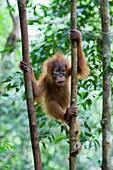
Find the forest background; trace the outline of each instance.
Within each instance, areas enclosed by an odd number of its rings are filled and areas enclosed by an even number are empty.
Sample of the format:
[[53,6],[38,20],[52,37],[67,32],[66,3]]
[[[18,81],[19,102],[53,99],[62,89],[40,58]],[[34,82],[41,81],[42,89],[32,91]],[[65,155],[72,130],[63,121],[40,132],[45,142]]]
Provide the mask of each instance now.
[[[29,124],[26,105],[23,78],[23,73],[19,70],[18,65],[19,62],[22,58],[21,44],[18,17],[18,10],[16,1],[10,0],[10,7],[8,7],[7,2],[0,0],[0,57],[0,136],[0,168],[11,170],[20,170],[24,168],[26,170],[33,170],[33,159],[29,129]],[[101,27],[100,6],[100,0],[89,1],[91,0],[82,0],[77,2],[77,28],[82,34],[84,52],[90,69],[90,75],[84,80],[79,80],[78,95],[78,100],[80,127],[80,140],[83,145],[82,150],[77,159],[77,168],[80,170],[91,170],[95,169],[99,170],[102,162],[102,132],[100,123],[102,116],[102,75],[103,77],[102,66],[101,35],[102,35]],[[53,56],[57,50],[61,50],[65,57],[70,58],[70,42],[69,38],[70,22],[70,5],[68,0],[59,0],[61,1],[50,0],[46,1],[42,0],[37,2],[36,0],[31,1],[29,0],[27,3],[28,29],[30,50],[30,60],[34,69],[36,78],[38,78],[40,74],[43,62],[49,57]],[[58,170],[62,168],[62,170],[68,170],[68,146],[66,134],[67,126],[54,119],[49,118],[45,113],[41,105],[35,103],[40,144],[41,149],[42,165],[44,170]],[[113,1],[109,0],[109,4],[111,28],[111,39],[113,36]],[[113,42],[112,40],[111,51],[111,68],[109,68],[113,75]],[[14,16],[15,30],[13,30],[13,22],[11,13]],[[113,135],[112,136],[112,162],[113,164]],[[8,48],[4,48],[7,42]],[[113,126],[113,115],[112,118],[112,122],[111,127]],[[113,107],[113,96],[112,98],[112,109]],[[113,129],[111,128],[111,134],[113,134]],[[113,82],[112,84],[112,93],[113,91]],[[13,38],[11,36],[13,32]]]

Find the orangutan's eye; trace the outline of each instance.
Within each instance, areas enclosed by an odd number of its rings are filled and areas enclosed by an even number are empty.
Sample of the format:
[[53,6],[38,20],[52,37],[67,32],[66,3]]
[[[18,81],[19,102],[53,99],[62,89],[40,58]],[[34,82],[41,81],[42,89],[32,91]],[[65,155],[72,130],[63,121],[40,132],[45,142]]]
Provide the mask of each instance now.
[[65,71],[65,69],[62,69],[63,74]]
[[55,74],[59,74],[59,69],[57,69],[55,70],[54,71]]
[[58,73],[60,71],[58,69],[54,71]]

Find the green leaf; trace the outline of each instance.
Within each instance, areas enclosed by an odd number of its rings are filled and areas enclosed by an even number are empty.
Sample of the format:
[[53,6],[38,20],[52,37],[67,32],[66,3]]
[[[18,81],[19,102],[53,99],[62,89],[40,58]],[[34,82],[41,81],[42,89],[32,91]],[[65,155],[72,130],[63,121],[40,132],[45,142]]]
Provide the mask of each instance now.
[[82,104],[82,105],[85,111],[86,109],[86,102],[85,102],[83,103]]
[[92,141],[90,139],[89,144],[89,150],[92,146]]
[[20,89],[16,87],[16,91],[17,93]]
[[51,132],[51,135],[54,141],[55,138],[53,134]]
[[88,95],[88,92],[82,92],[81,95],[84,100]]
[[108,69],[109,72],[113,73],[113,68],[109,66]]
[[53,39],[52,38],[48,38],[47,41],[48,42],[52,41]]
[[0,152],[2,152],[3,153],[5,149],[5,147],[1,146],[0,147]]
[[13,78],[10,76],[4,81],[2,82],[4,83],[12,81]]
[[93,144],[94,142],[95,151],[97,151],[97,145],[94,139]]
[[9,145],[11,149],[15,149],[16,147],[17,146],[11,145]]
[[22,72],[17,71],[16,73],[19,74],[21,74],[22,76]]
[[52,142],[52,140],[49,136],[48,138],[50,142],[51,144]]
[[42,142],[44,149],[46,149],[46,146],[44,142]]
[[92,100],[90,99],[88,99],[85,101],[88,106],[90,107],[91,103],[92,105]]
[[7,90],[9,90],[11,88],[11,84],[10,82],[7,86]]
[[46,123],[44,120],[39,126],[39,128],[42,128]]
[[85,127],[88,128],[88,129],[91,133],[91,129],[89,125],[85,122],[84,123]]
[[2,96],[7,97],[10,95],[6,93],[5,93],[3,94],[2,95]]
[[9,148],[8,144],[3,143],[3,146],[9,150]]
[[85,132],[85,135],[90,137],[94,136],[90,133],[88,132]]
[[62,136],[57,136],[55,139],[55,143],[57,143],[63,140],[64,139],[66,139],[66,137]]
[[98,140],[96,139],[94,139],[95,141],[98,145],[100,148],[100,144]]

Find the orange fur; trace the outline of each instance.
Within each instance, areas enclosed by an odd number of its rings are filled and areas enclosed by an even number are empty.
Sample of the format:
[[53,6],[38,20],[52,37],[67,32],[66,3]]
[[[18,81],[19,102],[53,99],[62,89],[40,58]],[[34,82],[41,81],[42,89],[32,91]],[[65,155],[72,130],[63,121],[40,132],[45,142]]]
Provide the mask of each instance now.
[[[43,70],[41,76],[39,77],[38,86],[38,90],[42,92],[43,90],[43,94],[40,94],[43,96],[42,100],[47,113],[52,116],[63,121],[64,121],[64,115],[66,110],[69,105],[70,99],[69,81],[69,74],[66,78],[66,82],[64,86],[63,87],[59,87],[55,86],[53,81],[52,79],[52,75],[51,71],[52,63],[53,59],[55,61],[62,61],[62,60],[66,62],[67,68],[67,72],[70,72],[71,67],[70,66],[68,60],[64,59],[60,53],[58,52],[57,52],[55,57],[50,58],[43,63]],[[37,102],[40,100],[39,93],[36,89],[34,92],[34,97]]]
[[86,62],[84,53],[82,49],[82,40],[81,37],[78,43],[77,41],[77,49],[78,63],[78,76],[80,79],[84,79],[86,76],[87,78],[87,76],[89,73],[89,69]]
[[[61,120],[63,122],[67,122],[65,123],[69,124],[69,117],[66,119],[65,115],[71,116],[71,114],[74,114],[75,116],[79,113],[78,112],[75,106],[75,108],[71,108],[71,107],[67,109],[70,103],[70,83],[69,79],[71,75],[71,67],[68,61],[68,60],[63,58],[60,52],[57,52],[55,56],[46,60],[43,64],[42,74],[40,76],[38,81],[37,83],[31,66],[31,77],[33,92],[34,99],[37,101],[37,104],[41,99],[43,103],[46,111],[49,115]],[[82,48],[82,40],[80,34],[78,33],[77,47],[78,63],[78,75],[81,79],[86,77],[88,75],[89,69],[86,63],[84,54]],[[59,76],[59,84],[62,86],[58,86],[54,80],[55,76],[57,77],[56,80]],[[25,69],[27,68],[26,63],[22,63],[24,64],[19,67]],[[77,120],[76,125],[76,127],[79,131],[79,123]],[[55,73],[52,71],[56,68],[59,73],[57,75],[57,72]],[[79,141],[79,135],[77,135],[77,141]],[[70,112],[66,111],[66,110],[70,109]],[[60,69],[58,70],[57,69],[58,67]],[[63,81],[63,86],[62,84]],[[56,66],[55,64],[56,62]]]
[[[64,121],[64,115],[66,110],[70,103],[70,90],[69,85],[70,87],[69,79],[71,72],[71,67],[68,61],[68,60],[63,58],[60,52],[57,52],[55,56],[46,60],[43,64],[42,74],[40,75],[38,83],[36,81],[34,77],[34,75],[32,79],[33,89],[34,99],[38,102],[42,99],[46,112],[50,115],[62,121]],[[53,61],[57,62],[58,61],[65,61],[67,68],[67,73],[66,82],[64,86],[60,87],[56,86],[54,83],[52,76],[52,63]],[[78,63],[79,72],[78,75],[82,78],[86,76],[88,72],[88,68],[83,54],[83,50],[82,52],[80,51],[81,49],[78,49],[78,58],[79,56]],[[78,48],[82,48],[81,45],[78,44]],[[85,68],[86,70],[86,71],[84,70]],[[83,60],[83,64],[82,62]],[[33,73],[32,74],[33,76]]]

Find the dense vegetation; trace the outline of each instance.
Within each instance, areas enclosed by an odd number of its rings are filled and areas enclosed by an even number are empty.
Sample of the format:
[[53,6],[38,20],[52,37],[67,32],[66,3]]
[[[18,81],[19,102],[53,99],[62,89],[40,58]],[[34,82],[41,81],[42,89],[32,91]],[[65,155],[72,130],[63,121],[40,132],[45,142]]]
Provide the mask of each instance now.
[[[6,42],[9,35],[12,31],[13,25],[9,10],[13,11],[14,16],[18,16],[17,4],[11,1],[11,7],[7,9],[7,2],[0,0],[0,42],[0,66],[1,70],[0,75],[0,153],[0,169],[17,170],[21,170],[23,169],[28,170],[33,170],[33,161],[32,150],[30,141],[29,126],[24,90],[23,73],[18,68],[18,63],[21,59],[21,42],[19,39],[16,44],[16,53],[15,48],[11,43],[9,46],[9,50],[4,48]],[[78,30],[81,31],[83,39],[83,47],[88,64],[90,68],[90,74],[86,80],[79,80],[78,95],[78,100],[80,127],[80,140],[83,145],[82,150],[77,159],[77,168],[80,170],[87,170],[100,169],[102,157],[101,155],[102,137],[100,121],[102,116],[102,66],[101,43],[100,39],[102,33],[101,30],[100,5],[98,0],[93,1],[89,0],[82,0],[77,3]],[[69,39],[70,21],[70,6],[69,1],[65,0],[55,1],[56,0],[41,1],[38,4],[35,0],[27,3],[28,23],[30,46],[30,59],[35,72],[35,76],[38,78],[40,73],[43,61],[49,57],[54,55],[56,50],[60,50],[63,52],[64,56],[70,58],[70,43]],[[67,126],[62,124],[58,121],[47,116],[40,104],[35,104],[37,117],[37,121],[41,151],[43,170],[68,170],[68,147],[66,133]],[[111,34],[113,37],[113,1],[109,0],[110,5],[111,27]],[[112,142],[112,163],[113,161],[113,140]],[[111,66],[113,67],[113,54],[112,56]],[[109,67],[112,75],[113,69]],[[113,53],[113,44],[112,46],[112,55]],[[113,116],[112,118],[112,127],[113,125]],[[6,54],[2,57],[3,52]],[[113,90],[113,82],[112,84],[112,92]]]

